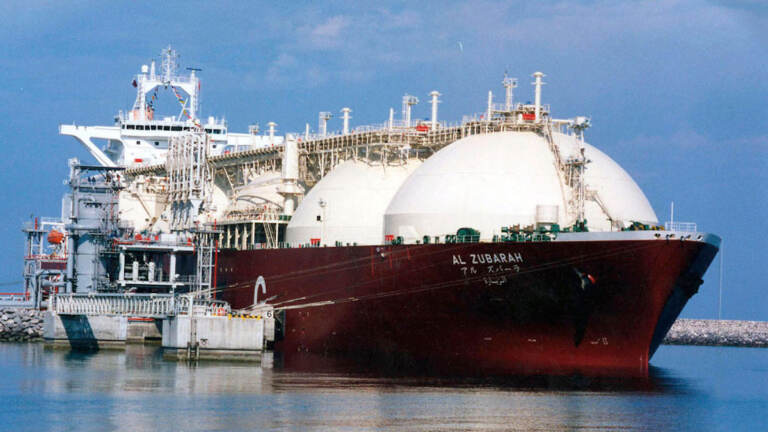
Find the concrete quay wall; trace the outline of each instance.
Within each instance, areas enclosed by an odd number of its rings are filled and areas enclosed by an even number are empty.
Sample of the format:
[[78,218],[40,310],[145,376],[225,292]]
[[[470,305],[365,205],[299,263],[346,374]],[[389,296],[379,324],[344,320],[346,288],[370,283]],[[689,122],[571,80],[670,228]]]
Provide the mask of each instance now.
[[668,333],[663,343],[670,345],[700,345],[723,346],[756,347],[768,347],[768,322],[764,321],[709,320],[703,319],[678,319]]

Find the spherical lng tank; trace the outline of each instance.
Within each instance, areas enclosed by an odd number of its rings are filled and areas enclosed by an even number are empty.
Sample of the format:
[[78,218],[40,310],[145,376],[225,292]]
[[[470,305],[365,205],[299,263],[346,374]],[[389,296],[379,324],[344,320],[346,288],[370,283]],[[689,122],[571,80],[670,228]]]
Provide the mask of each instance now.
[[[566,226],[575,222],[568,212],[568,198],[570,191],[561,183],[554,156],[545,137],[533,132],[501,132],[463,138],[444,148],[430,158],[409,177],[395,195],[385,212],[384,235],[401,236],[407,242],[413,242],[427,236],[434,237],[455,234],[459,228],[470,227],[480,231],[480,240],[489,240],[495,235],[501,234],[501,227],[515,225],[527,226],[536,224],[538,215],[547,215],[548,221]],[[585,176],[589,188],[595,183],[603,201],[619,207],[609,212],[633,220],[653,222],[656,218],[645,197],[637,186],[617,164],[591,146],[585,145],[585,155],[594,162],[589,164]],[[591,230],[610,230],[610,222],[599,207],[588,204],[586,214]],[[578,148],[575,138],[560,134],[555,134],[563,159]]]
[[311,189],[299,205],[286,230],[286,240],[290,245],[306,244],[318,241],[325,245],[344,244],[380,244],[383,239],[383,218],[384,212],[392,197],[405,179],[420,165],[420,161],[412,159],[397,165],[365,162],[361,161],[346,161],[335,168]]
[[243,214],[248,214],[266,206],[282,208],[284,199],[279,192],[282,182],[281,172],[271,171],[262,174],[256,179],[242,186],[235,188],[232,192],[232,199],[224,208],[224,214],[231,216]]

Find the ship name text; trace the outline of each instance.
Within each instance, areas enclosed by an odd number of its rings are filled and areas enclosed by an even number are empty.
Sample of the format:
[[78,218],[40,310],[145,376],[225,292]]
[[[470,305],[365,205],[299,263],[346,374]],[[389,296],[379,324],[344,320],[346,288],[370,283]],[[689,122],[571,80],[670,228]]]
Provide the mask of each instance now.
[[455,265],[478,264],[495,264],[516,263],[520,263],[524,262],[523,256],[520,252],[499,253],[469,254],[466,256],[459,254],[458,255],[454,254],[452,258],[452,264]]

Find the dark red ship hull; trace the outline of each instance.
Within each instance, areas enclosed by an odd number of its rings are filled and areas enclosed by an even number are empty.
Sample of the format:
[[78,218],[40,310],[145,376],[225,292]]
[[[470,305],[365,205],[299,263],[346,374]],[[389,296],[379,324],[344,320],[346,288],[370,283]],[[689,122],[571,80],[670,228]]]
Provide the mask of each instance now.
[[426,367],[437,373],[532,374],[647,375],[649,359],[691,295],[697,291],[701,278],[717,252],[716,245],[696,241],[629,240],[514,243],[474,243],[423,245],[339,247],[222,251],[218,258],[219,297],[229,301],[235,309],[253,305],[256,280],[263,278],[266,294],[260,289],[257,300],[272,303],[283,321],[274,347],[288,365],[297,352],[360,358],[383,357]]

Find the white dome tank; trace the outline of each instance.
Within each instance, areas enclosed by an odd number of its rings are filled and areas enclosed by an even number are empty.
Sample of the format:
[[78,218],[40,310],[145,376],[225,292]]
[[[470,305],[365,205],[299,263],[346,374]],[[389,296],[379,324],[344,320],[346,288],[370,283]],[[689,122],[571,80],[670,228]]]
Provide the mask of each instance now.
[[470,227],[480,231],[482,240],[491,239],[494,234],[500,234],[500,227],[515,224],[534,225],[537,205],[558,207],[558,220],[565,220],[562,192],[554,166],[554,158],[543,137],[531,132],[504,132],[463,138],[440,150],[411,175],[394,197],[386,210],[384,228],[385,235],[402,236],[408,244],[427,236],[443,236],[456,233],[460,227]]
[[[468,137],[457,141],[436,153],[411,175],[394,197],[385,212],[384,235],[402,236],[408,244],[427,236],[433,237],[456,233],[459,228],[470,227],[480,231],[481,240],[489,240],[495,235],[501,234],[501,227],[518,224],[522,226],[533,225],[545,214],[548,220],[566,226],[574,222],[567,215],[566,191],[561,184],[556,170],[554,157],[544,137],[533,132],[504,132]],[[598,190],[601,198],[608,207],[617,206],[611,213],[616,217],[651,222],[655,221],[655,215],[642,192],[627,174],[607,156],[593,147],[586,144],[584,153],[594,162],[589,164],[585,176],[589,188]],[[600,208],[589,201],[585,207],[590,230],[609,230],[610,224]],[[557,133],[556,140],[564,157],[579,149],[575,138]]]
[[[383,214],[389,202],[402,183],[422,162],[416,160],[410,160],[401,166],[370,164],[360,161],[347,161],[339,165],[312,188],[299,205],[286,230],[286,240],[291,246],[310,243],[312,239],[322,239],[323,244],[332,246],[337,242],[364,245],[381,244],[383,237]],[[321,200],[326,204],[323,209],[320,205]],[[321,221],[324,213],[325,221]]]
[[236,188],[233,192],[233,199],[225,209],[225,214],[229,214],[246,213],[256,208],[262,207],[266,205],[282,209],[284,197],[278,192],[282,182],[281,172],[275,171],[270,171],[263,174],[246,184]]

